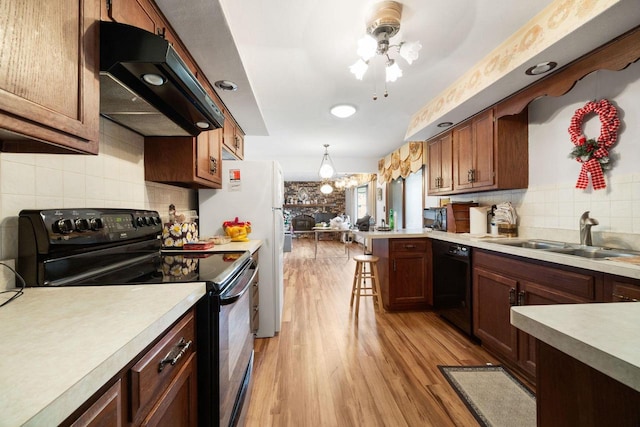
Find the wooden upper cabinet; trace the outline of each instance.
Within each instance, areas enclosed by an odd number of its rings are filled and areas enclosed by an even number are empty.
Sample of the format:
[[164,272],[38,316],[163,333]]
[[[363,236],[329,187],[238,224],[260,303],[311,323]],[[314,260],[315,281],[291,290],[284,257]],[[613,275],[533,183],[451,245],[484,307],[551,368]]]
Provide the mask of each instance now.
[[474,133],[474,149],[473,156],[474,164],[472,170],[472,175],[473,187],[477,188],[482,187],[492,187],[495,181],[494,154],[494,145],[495,141],[494,134],[494,124],[493,109],[486,114],[480,116],[472,121],[472,125]]
[[[456,126],[452,131],[427,142],[428,158],[428,194],[443,195],[506,189],[526,188],[528,184],[528,114],[526,110],[519,114],[495,119],[494,110],[490,109]],[[452,163],[447,163],[450,157]]]
[[202,132],[196,137],[145,137],[145,153],[144,158],[145,180],[190,188],[209,188],[220,189],[222,180],[221,175],[221,149],[222,129],[212,131]]
[[427,143],[427,157],[428,167],[427,171],[428,187],[428,195],[434,195],[439,193],[450,192],[452,189],[452,179],[453,175],[452,164],[452,134],[449,132]]
[[197,159],[195,176],[215,184],[214,188],[221,188],[222,176],[221,155],[222,135],[222,131],[218,129],[214,131],[202,132],[197,138],[197,150],[196,157]]
[[244,157],[244,134],[231,115],[226,109],[225,112],[225,120],[223,130],[223,150],[231,156],[222,156],[227,159],[233,159],[242,160]]
[[85,153],[97,154],[99,138],[99,54],[98,23],[100,15],[100,0],[87,0],[44,2],[37,0],[0,2],[0,98],[0,146],[3,151],[24,152]]
[[453,183],[454,189],[474,189],[493,186],[495,173],[493,160],[494,152],[493,111],[489,110],[453,130],[453,144],[454,160],[453,164],[454,176]]

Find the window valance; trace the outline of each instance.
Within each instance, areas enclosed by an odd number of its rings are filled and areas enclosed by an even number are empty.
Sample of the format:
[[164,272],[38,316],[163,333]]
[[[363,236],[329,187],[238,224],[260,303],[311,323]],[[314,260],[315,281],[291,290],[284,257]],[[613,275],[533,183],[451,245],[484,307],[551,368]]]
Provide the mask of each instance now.
[[398,149],[378,161],[378,181],[381,183],[387,183],[400,177],[405,178],[420,169],[424,163],[424,143],[421,141],[412,141],[405,144]]

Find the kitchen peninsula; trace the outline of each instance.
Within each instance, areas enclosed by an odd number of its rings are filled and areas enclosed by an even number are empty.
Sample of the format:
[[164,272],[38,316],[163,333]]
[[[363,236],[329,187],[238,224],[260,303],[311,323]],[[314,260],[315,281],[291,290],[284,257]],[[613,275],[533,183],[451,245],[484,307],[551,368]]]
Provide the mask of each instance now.
[[640,303],[618,303],[614,304],[573,304],[549,306],[514,307],[511,312],[511,321],[513,325],[538,339],[537,404],[538,426],[592,426],[601,425],[636,426],[640,424],[640,337],[637,332],[640,321]]
[[418,238],[435,239],[464,245],[479,249],[483,249],[503,254],[517,256],[533,260],[544,261],[589,270],[621,276],[633,279],[640,279],[640,266],[604,259],[595,260],[581,257],[552,252],[502,244],[508,240],[515,241],[523,240],[523,237],[505,238],[480,238],[464,233],[452,233],[427,229],[402,229],[394,231],[352,231],[355,235],[364,238],[367,247],[374,241],[380,239],[411,239]]

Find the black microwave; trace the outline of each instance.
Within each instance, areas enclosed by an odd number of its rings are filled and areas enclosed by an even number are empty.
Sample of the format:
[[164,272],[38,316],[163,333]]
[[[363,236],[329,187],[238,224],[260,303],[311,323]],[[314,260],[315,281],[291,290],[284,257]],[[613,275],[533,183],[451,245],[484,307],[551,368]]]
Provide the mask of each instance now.
[[446,211],[446,207],[432,207],[424,209],[423,218],[423,223],[425,228],[429,228],[434,230],[443,231],[447,231],[446,218],[447,216]]

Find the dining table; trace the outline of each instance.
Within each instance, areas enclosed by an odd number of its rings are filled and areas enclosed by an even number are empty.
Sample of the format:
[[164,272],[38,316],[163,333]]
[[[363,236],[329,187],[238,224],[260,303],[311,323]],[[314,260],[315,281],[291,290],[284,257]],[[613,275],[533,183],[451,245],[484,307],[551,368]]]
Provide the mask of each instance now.
[[317,257],[317,252],[319,237],[320,234],[325,233],[340,233],[344,244],[344,252],[348,259],[349,255],[349,248],[348,244],[349,238],[351,231],[350,229],[346,229],[318,226],[316,226],[311,229],[314,233],[314,259],[318,258]]

